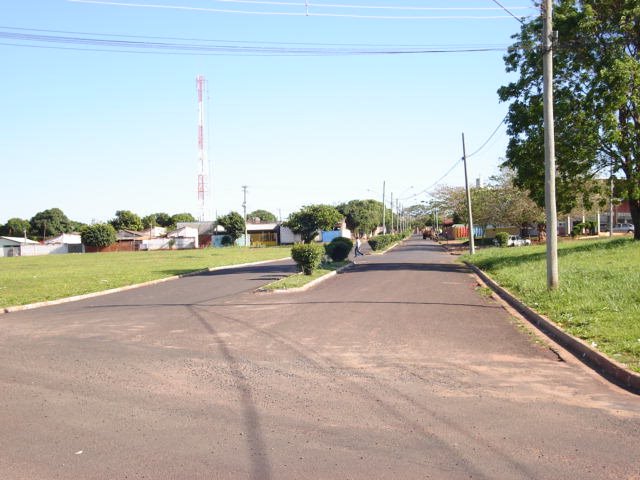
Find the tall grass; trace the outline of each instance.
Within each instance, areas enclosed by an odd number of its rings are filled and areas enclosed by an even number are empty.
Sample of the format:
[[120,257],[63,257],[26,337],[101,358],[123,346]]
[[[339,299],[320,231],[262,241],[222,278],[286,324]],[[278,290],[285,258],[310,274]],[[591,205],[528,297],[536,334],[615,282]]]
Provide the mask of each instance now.
[[55,299],[99,291],[187,273],[214,267],[289,257],[290,247],[275,247],[252,249],[237,247],[211,248],[196,250],[105,253],[52,255],[32,257],[0,257],[0,307],[14,306]]
[[464,255],[463,259],[477,266],[531,307],[548,317],[570,333],[591,343],[604,353],[640,372],[640,243],[629,239],[616,239],[563,242],[559,243],[558,258],[560,285],[557,291],[549,292],[546,287],[546,255],[544,246],[509,248],[492,248],[480,251],[474,256]]

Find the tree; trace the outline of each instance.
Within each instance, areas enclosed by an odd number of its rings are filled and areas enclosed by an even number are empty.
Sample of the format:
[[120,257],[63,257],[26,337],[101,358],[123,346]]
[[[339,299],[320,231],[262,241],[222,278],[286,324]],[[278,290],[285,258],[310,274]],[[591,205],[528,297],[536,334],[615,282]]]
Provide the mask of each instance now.
[[171,224],[174,225],[178,225],[176,224],[180,222],[182,223],[195,222],[197,221],[195,217],[191,214],[189,213],[179,213],[172,216],[171,217]]
[[[554,96],[558,210],[567,213],[577,206],[579,198],[589,198],[604,183],[591,181],[599,176],[608,175],[610,170],[622,177],[615,180],[617,192],[630,203],[636,241],[640,239],[640,115],[640,61],[638,54],[640,47],[640,13],[636,2],[613,0],[560,0],[555,8],[554,29],[558,31],[559,43],[554,49]],[[544,204],[544,187],[542,83],[542,70],[540,46],[541,18],[523,25],[505,59],[507,72],[518,72],[520,78],[497,91],[501,100],[510,102],[507,119],[510,138],[505,165],[515,169],[517,185],[528,189],[538,204]]]
[[119,210],[115,212],[115,218],[108,222],[117,230],[130,230],[137,231],[142,230],[143,226],[140,217],[136,214],[128,210]]
[[343,216],[336,208],[328,205],[317,204],[313,205],[305,206],[299,211],[291,214],[288,221],[284,224],[294,232],[301,235],[304,243],[309,244],[315,239],[319,230],[332,230],[342,220]]
[[71,222],[60,208],[52,208],[37,213],[30,221],[31,233],[35,236],[42,236],[43,238],[47,236],[56,236],[63,233],[67,233],[73,230]]
[[378,226],[382,224],[382,203],[375,200],[352,200],[347,203],[339,205],[335,208],[345,217],[345,222],[348,229],[354,233],[367,234],[374,232]]
[[171,227],[174,225],[172,221],[171,216],[166,213],[162,212],[158,212],[146,216],[141,219],[144,228],[152,228],[156,226],[165,227]]
[[82,230],[81,235],[82,243],[87,246],[100,247],[106,247],[111,245],[116,242],[116,231],[112,225],[107,223],[101,223],[85,226]]
[[253,220],[257,218],[260,222],[265,223],[273,223],[277,222],[276,216],[272,213],[266,210],[259,209],[252,212],[247,215],[247,221]]
[[22,237],[26,232],[30,232],[31,226],[28,220],[17,218],[10,218],[6,224],[0,227],[0,235],[17,237],[18,236]]
[[[515,186],[513,174],[507,170],[503,170],[501,177],[491,177],[488,186],[471,189],[472,209],[475,224],[485,227],[489,225],[498,226],[515,226],[522,227],[534,223],[540,223],[545,219],[542,209],[529,197],[528,192]],[[441,186],[434,194],[433,206],[438,207],[439,211],[464,223],[468,221],[466,194],[464,187],[457,187]]]
[[222,226],[225,230],[226,234],[231,237],[234,242],[244,234],[245,224],[243,216],[236,212],[232,212],[224,216],[219,217],[217,220],[218,224]]

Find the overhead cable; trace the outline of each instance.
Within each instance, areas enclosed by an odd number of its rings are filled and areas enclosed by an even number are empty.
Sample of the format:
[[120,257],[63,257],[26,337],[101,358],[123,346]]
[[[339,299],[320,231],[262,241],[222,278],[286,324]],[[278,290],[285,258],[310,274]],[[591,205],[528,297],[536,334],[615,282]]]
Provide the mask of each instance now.
[[524,20],[523,19],[518,17],[510,11],[511,10],[501,4],[498,0],[491,0],[500,7],[512,17],[522,24],[524,23]]
[[494,20],[510,18],[508,15],[447,15],[435,16],[413,15],[408,16],[396,15],[368,15],[354,14],[322,13],[310,12],[307,7],[304,11],[296,12],[275,11],[257,10],[236,10],[184,5],[121,2],[105,0],[66,0],[69,2],[75,3],[92,4],[124,7],[145,8],[179,10],[188,11],[249,15],[280,16],[299,17],[303,16],[364,19],[391,20]]
[[423,194],[429,194],[429,191],[439,184],[443,180],[458,166],[461,160],[456,160],[449,170],[437,180],[427,187],[419,192],[411,196],[405,197],[407,199],[414,198]]
[[507,120],[508,114],[500,121],[500,122],[496,128],[484,143],[476,150],[472,153],[465,156],[469,158],[475,155],[481,151],[489,142],[494,136],[505,122]]
[[[417,11],[486,11],[505,10],[501,5],[500,8],[492,7],[433,7],[390,5],[369,5],[347,4],[313,3],[309,1],[305,3],[297,2],[287,2],[268,0],[213,0],[220,3],[252,4],[259,5],[288,6],[315,8],[332,8],[355,9],[369,9],[392,10]],[[513,10],[531,10],[533,7],[523,6],[509,7]]]
[[41,47],[45,44],[79,45],[85,47],[99,47],[104,51],[130,51],[134,53],[158,53],[216,55],[305,56],[389,55],[440,53],[461,53],[503,51],[504,48],[447,47],[433,48],[417,47],[413,48],[379,47],[366,47],[360,48],[335,46],[330,48],[325,47],[276,45],[262,44],[255,45],[247,44],[231,44],[220,41],[214,44],[167,41],[124,40],[111,38],[103,38],[78,35],[46,35],[39,33],[29,33],[10,31],[4,31],[0,30],[0,40],[5,40],[4,45],[30,47]]

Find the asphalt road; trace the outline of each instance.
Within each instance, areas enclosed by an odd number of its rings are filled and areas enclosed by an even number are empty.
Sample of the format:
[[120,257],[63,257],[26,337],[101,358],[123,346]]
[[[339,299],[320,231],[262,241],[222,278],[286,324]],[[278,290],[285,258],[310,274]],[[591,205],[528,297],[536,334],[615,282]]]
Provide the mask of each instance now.
[[478,293],[475,277],[434,244],[416,238],[382,256],[359,257],[357,265],[303,293],[255,294],[253,289],[291,270],[290,262],[205,274],[83,301],[0,316],[0,479],[523,479],[640,479],[640,398],[611,385],[558,349],[559,356],[508,314],[497,302]]

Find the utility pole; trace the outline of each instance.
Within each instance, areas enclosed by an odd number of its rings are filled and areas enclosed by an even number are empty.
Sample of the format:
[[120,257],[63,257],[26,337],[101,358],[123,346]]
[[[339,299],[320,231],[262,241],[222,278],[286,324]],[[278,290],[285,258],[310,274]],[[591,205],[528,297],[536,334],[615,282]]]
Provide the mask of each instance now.
[[435,225],[436,233],[439,233],[438,226],[439,228],[438,221],[438,209],[439,208],[435,207]]
[[613,158],[611,162],[610,185],[610,191],[609,214],[609,237],[613,237],[613,227],[614,223],[613,222],[614,208],[613,204],[614,188],[613,174],[614,176]]
[[391,233],[395,232],[394,231],[394,211],[393,204],[394,206],[393,199],[393,192],[391,192],[390,197],[390,202],[391,222]]
[[383,181],[382,203],[383,208],[382,217],[382,224],[383,232],[381,233],[385,234],[386,232],[386,214],[385,195],[386,181]]
[[544,128],[545,176],[545,210],[547,226],[546,252],[547,268],[547,290],[555,290],[559,287],[558,268],[557,239],[557,217],[555,177],[556,173],[555,154],[553,96],[553,43],[554,37],[552,20],[553,8],[553,0],[545,0],[541,7],[544,20],[543,33],[543,94]]
[[471,196],[468,182],[467,163],[465,140],[464,133],[462,133],[463,160],[464,164],[464,169],[465,183],[467,202],[468,213],[469,233],[469,251],[471,255],[475,254],[474,235],[474,229],[472,213],[471,202]]
[[246,204],[247,188],[248,188],[245,184],[243,187],[242,185],[243,193],[243,203],[242,205],[243,209],[244,227],[245,225],[244,232],[244,246],[247,247],[248,240],[247,235],[247,221]]

